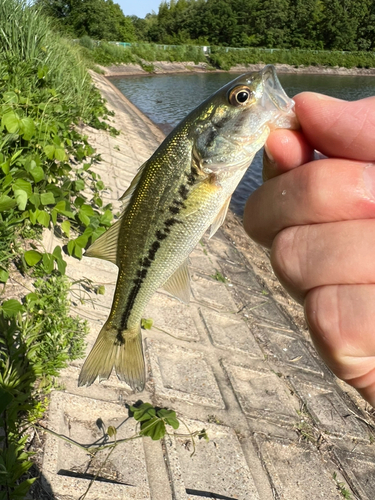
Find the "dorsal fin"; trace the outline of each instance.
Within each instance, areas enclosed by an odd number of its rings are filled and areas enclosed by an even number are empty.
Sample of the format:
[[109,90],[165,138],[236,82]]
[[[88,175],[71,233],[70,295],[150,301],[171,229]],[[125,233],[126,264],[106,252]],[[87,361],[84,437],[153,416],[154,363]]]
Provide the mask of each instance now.
[[123,209],[124,211],[129,202],[131,197],[134,192],[136,187],[138,184],[142,174],[146,167],[147,163],[147,161],[141,165],[138,170],[136,174],[131,182],[129,186],[120,198],[120,201],[123,201]]
[[[116,222],[102,235],[88,248],[84,255],[88,257],[94,257],[109,261],[117,265],[117,255],[118,237],[122,216],[121,218]],[[144,162],[138,170],[137,173],[124,193],[119,200],[123,201],[122,212],[122,215],[128,205],[143,172],[148,162]]]
[[188,304],[190,300],[190,278],[188,266],[188,261],[187,259],[167,281],[163,286],[165,290],[186,304]]
[[88,257],[93,257],[103,259],[111,262],[117,265],[117,258],[118,236],[121,224],[121,219],[119,219],[89,247],[86,251],[84,255]]

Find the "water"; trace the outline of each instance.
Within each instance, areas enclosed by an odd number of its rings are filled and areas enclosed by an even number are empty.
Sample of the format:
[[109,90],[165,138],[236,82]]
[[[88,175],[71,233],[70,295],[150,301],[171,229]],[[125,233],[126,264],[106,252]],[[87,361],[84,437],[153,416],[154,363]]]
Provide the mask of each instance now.
[[[116,78],[111,79],[112,83],[135,105],[166,133],[170,132],[190,111],[218,89],[238,75],[223,73],[203,73],[201,74],[186,74]],[[361,76],[282,74],[279,78],[288,95],[293,96],[302,91],[312,91],[347,100],[354,100],[375,95],[375,77]],[[247,172],[232,197],[231,209],[241,216],[247,198],[262,182],[261,172],[262,150],[254,158],[251,168]]]

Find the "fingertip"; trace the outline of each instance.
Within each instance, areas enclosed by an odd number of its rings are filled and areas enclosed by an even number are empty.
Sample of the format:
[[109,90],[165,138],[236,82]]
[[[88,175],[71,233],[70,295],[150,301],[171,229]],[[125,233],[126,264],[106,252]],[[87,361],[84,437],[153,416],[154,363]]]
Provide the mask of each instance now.
[[370,97],[356,101],[349,102],[321,94],[310,92],[304,92],[294,97],[296,114],[305,137],[312,147],[320,151],[327,156],[369,161],[375,161],[375,143],[373,139],[375,131],[375,97]]
[[278,129],[270,134],[265,147],[265,159],[263,163],[263,177],[266,180],[293,169],[303,164],[313,160],[313,149],[306,140],[301,131]]

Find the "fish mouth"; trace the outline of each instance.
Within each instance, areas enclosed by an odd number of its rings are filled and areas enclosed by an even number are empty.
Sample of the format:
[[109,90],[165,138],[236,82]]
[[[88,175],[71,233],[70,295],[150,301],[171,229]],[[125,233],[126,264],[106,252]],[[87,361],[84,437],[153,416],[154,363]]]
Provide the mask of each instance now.
[[273,65],[267,65],[261,72],[261,76],[264,90],[263,99],[268,97],[272,101],[276,108],[285,113],[291,111],[294,105],[294,101],[288,97],[280,83]]

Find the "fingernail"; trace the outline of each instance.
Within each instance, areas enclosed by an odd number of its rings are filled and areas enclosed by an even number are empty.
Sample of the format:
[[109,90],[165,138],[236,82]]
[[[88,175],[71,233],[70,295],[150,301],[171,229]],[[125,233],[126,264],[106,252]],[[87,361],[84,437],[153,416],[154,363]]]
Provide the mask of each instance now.
[[269,150],[269,147],[268,149],[267,142],[264,146],[264,149],[266,154],[268,158],[271,162],[275,163],[275,161],[272,155]]
[[341,99],[329,96],[323,94],[315,93],[316,98],[320,100],[327,101],[342,101],[340,102],[344,101]]
[[364,168],[363,177],[365,186],[370,195],[374,200],[375,198],[375,166],[374,164],[370,164]]

